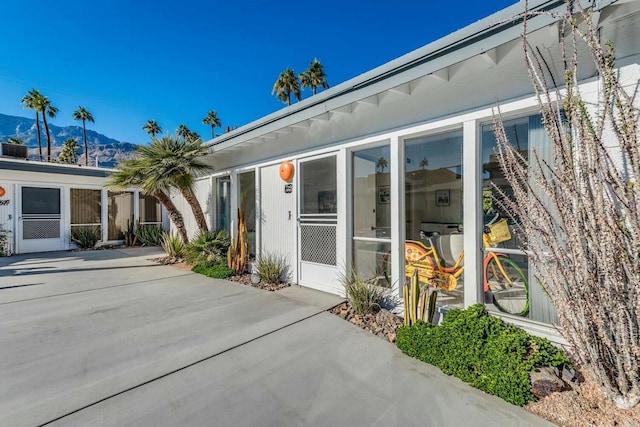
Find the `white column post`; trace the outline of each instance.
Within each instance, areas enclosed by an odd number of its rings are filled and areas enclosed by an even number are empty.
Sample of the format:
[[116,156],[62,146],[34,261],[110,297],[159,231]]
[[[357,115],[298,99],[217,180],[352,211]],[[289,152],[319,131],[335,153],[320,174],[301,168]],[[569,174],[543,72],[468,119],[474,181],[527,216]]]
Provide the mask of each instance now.
[[108,189],[102,189],[101,194],[101,200],[102,204],[101,209],[101,220],[102,242],[106,242],[108,239]]
[[391,247],[392,279],[392,286],[398,286],[399,297],[402,295],[402,287],[404,284],[404,253],[405,231],[404,219],[405,211],[405,200],[404,196],[405,188],[404,176],[405,166],[405,150],[404,143],[397,135],[393,135],[390,141],[390,173],[391,195],[391,232],[392,236]]
[[348,272],[351,264],[350,248],[351,237],[350,214],[351,210],[349,201],[350,187],[348,156],[347,150],[343,148],[338,153],[336,157],[337,175],[337,233],[336,246],[338,269],[343,268]]
[[474,120],[463,122],[463,216],[464,238],[464,306],[466,307],[483,301],[482,274],[482,219],[481,212],[482,190],[481,145],[479,134],[479,124]]
[[137,229],[137,224],[143,221],[140,221],[140,208],[139,204],[140,200],[140,193],[138,189],[133,190],[134,204],[134,228],[135,226]]
[[229,214],[230,218],[230,234],[233,239],[237,231],[237,210],[239,206],[238,197],[238,193],[239,183],[237,170],[230,173],[230,184],[229,188],[230,194],[229,193],[230,201],[230,210]]

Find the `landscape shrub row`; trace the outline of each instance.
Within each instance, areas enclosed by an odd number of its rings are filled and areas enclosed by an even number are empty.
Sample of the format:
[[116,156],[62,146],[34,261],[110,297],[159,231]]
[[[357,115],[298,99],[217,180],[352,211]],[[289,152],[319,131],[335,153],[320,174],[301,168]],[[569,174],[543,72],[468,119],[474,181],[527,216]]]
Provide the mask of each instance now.
[[532,393],[529,373],[537,368],[548,366],[557,367],[569,362],[563,352],[545,339],[529,335],[524,330],[505,323],[500,319],[488,314],[485,307],[481,305],[474,305],[465,310],[453,309],[446,313],[442,323],[438,326],[422,323],[398,329],[396,346],[407,355],[438,367],[446,374],[455,376],[475,387],[486,392],[500,397],[506,401],[516,405],[523,405],[535,399]]

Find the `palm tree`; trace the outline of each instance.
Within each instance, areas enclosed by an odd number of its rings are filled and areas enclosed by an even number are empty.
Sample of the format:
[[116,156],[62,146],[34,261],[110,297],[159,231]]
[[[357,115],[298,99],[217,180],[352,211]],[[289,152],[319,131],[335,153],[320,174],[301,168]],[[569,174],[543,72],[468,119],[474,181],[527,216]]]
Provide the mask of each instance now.
[[44,160],[43,159],[41,136],[40,124],[39,117],[39,100],[42,96],[36,89],[32,89],[22,98],[21,102],[24,108],[34,109],[36,115],[35,124],[36,122],[37,135],[39,154],[40,161]]
[[384,157],[380,157],[377,162],[375,167],[381,169],[381,173],[384,173],[384,170],[387,166],[388,168],[388,163],[386,159]]
[[208,228],[205,216],[193,189],[195,176],[212,171],[211,166],[201,161],[201,157],[207,153],[208,149],[199,138],[194,139],[168,135],[159,139],[153,138],[150,144],[138,148],[138,159],[144,167],[145,173],[145,180],[149,179],[160,181],[167,180],[168,184],[179,191],[190,206],[200,231],[207,232]]
[[288,104],[290,107],[291,103],[291,97],[292,93],[296,97],[299,102],[301,98],[300,84],[292,69],[286,68],[279,76],[272,89],[272,94],[276,94],[277,99]]
[[147,165],[136,157],[135,159],[127,159],[119,163],[117,170],[110,175],[106,186],[115,190],[124,190],[134,187],[140,188],[142,192],[155,198],[164,206],[168,213],[170,220],[174,223],[183,242],[187,244],[189,240],[183,216],[168,195],[171,187],[170,183],[168,179],[162,179],[158,180],[150,174]]
[[91,123],[94,123],[94,119],[91,113],[82,106],[80,106],[73,114],[73,120],[82,120],[84,149],[85,166],[88,166],[88,147],[87,143],[85,122],[88,121]]
[[186,139],[187,138],[191,135],[192,131],[185,125],[181,124],[177,127],[176,132],[176,136],[179,137]]
[[203,120],[203,124],[208,125],[210,125],[212,130],[212,138],[216,137],[215,136],[214,131],[215,127],[221,127],[222,125],[220,120],[217,115],[216,111],[212,110],[210,110],[204,118]]
[[61,163],[72,164],[76,164],[78,160],[78,151],[79,147],[78,143],[75,138],[69,138],[64,141],[62,148],[57,160]]
[[149,120],[143,127],[143,131],[144,130],[150,135],[151,135],[153,139],[156,135],[161,133],[162,131],[161,127],[159,126],[157,122],[153,120]]
[[51,118],[55,118],[59,110],[55,107],[54,107],[46,96],[41,95],[37,97],[36,102],[42,116],[47,139],[47,162],[51,161],[51,148],[52,146],[50,133],[47,120],[47,115]]
[[320,87],[324,89],[330,88],[326,80],[326,75],[323,68],[322,64],[317,60],[319,59],[314,59],[310,64],[309,68],[298,76],[300,80],[302,89],[305,89],[306,87],[310,87],[313,95],[316,95],[317,89]]
[[426,157],[422,159],[419,164],[420,167],[423,171],[429,164],[429,162],[427,158]]

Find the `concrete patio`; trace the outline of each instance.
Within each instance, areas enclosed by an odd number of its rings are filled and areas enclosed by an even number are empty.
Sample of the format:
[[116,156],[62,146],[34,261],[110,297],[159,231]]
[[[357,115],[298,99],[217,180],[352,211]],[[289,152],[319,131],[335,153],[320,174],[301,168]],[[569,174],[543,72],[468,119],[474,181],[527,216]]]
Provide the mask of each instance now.
[[67,252],[0,258],[0,426],[62,425],[165,426],[234,425],[238,426],[329,425],[537,426],[551,425],[519,408],[474,389],[428,365],[405,356],[393,346],[324,311],[340,301],[340,298],[296,287],[272,293],[226,281],[211,279],[169,266],[160,266],[147,260],[160,254],[155,248],[81,252]]

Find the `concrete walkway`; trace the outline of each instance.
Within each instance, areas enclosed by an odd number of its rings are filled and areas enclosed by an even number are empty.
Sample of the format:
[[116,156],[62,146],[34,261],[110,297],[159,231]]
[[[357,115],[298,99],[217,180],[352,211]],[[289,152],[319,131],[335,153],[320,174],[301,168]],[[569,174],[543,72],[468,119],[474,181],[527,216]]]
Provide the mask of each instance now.
[[430,366],[407,357],[391,345],[324,311],[340,299],[296,287],[272,293],[225,281],[215,280],[172,267],[155,265],[146,259],[158,255],[151,250],[114,250],[0,258],[0,426],[70,425],[85,426],[168,426],[233,425],[237,426],[338,425],[528,426],[549,424],[525,411],[469,387]]

